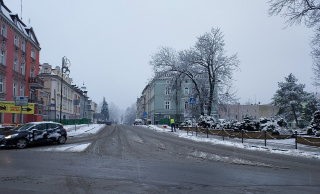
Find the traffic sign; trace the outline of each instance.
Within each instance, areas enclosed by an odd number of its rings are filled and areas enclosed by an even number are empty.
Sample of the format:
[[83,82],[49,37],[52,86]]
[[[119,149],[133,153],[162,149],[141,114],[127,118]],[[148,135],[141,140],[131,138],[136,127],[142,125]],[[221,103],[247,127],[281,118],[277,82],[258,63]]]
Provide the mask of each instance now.
[[147,117],[147,112],[143,112],[143,118],[146,119]]
[[28,97],[26,96],[15,96],[14,98],[15,106],[28,106]]
[[190,98],[189,104],[196,104],[196,98]]
[[15,102],[7,101],[0,101],[0,113],[15,113],[30,114],[34,114],[35,104],[33,103],[28,103],[28,105],[26,106],[15,106]]

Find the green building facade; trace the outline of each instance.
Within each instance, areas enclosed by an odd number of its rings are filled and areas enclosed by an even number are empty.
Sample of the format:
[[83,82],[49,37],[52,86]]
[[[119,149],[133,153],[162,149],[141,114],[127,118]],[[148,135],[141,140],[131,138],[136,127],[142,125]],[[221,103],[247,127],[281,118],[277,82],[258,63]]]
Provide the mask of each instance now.
[[[137,118],[145,120],[145,124],[169,124],[169,119],[174,118],[177,124],[179,124],[187,119],[194,117],[197,119],[200,115],[200,111],[199,102],[198,98],[195,98],[196,92],[194,85],[191,80],[185,79],[179,83],[177,89],[172,89],[173,82],[172,78],[169,73],[165,75],[161,76],[161,78],[154,78],[146,87],[143,91],[140,98],[137,99]],[[217,116],[217,102],[214,98],[213,102],[211,114],[213,116]],[[207,103],[204,107],[206,112]],[[215,99],[217,96],[217,92],[215,92]]]

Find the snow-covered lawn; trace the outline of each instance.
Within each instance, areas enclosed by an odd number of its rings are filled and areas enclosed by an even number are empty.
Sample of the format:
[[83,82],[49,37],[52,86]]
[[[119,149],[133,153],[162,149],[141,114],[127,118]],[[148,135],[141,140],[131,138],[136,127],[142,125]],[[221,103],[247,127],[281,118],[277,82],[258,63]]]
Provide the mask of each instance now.
[[191,132],[187,133],[187,131],[177,129],[177,132],[172,133],[170,127],[166,125],[166,129],[162,126],[148,125],[150,126],[143,126],[145,127],[154,130],[158,132],[168,133],[178,136],[182,138],[186,138],[194,141],[203,142],[208,142],[214,145],[222,145],[240,148],[250,150],[256,150],[265,152],[282,154],[296,156],[300,156],[309,158],[313,158],[320,159],[320,147],[304,145],[302,144],[298,144],[298,149],[295,149],[295,139],[293,138],[280,140],[267,140],[267,146],[264,146],[264,140],[258,139],[244,139],[244,143],[241,142],[241,139],[237,138],[226,138],[223,140],[221,136],[213,135],[209,135],[209,139],[205,134],[198,133],[197,136],[195,132]]

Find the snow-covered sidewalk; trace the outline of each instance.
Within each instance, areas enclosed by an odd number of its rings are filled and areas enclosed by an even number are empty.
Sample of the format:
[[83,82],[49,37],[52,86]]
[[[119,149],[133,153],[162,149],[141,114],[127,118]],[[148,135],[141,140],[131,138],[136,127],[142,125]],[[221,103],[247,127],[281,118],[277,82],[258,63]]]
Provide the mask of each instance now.
[[[80,125],[64,125],[64,127],[67,131],[68,138],[81,137],[83,137],[91,134],[95,134],[99,132],[106,125],[102,124],[89,124],[91,125],[86,124],[82,124]],[[85,150],[91,143],[79,143],[77,144],[67,144],[54,146],[46,147],[38,147],[33,149],[33,150],[44,151],[49,151],[68,152],[80,152]]]
[[81,137],[85,136],[89,134],[94,134],[100,131],[105,125],[103,124],[83,124],[79,125],[65,125],[64,127],[67,131],[68,137]]
[[209,138],[207,138],[207,135],[202,133],[189,132],[182,130],[177,129],[177,132],[172,133],[170,127],[168,126],[165,128],[162,126],[149,125],[144,127],[160,132],[167,133],[178,136],[182,138],[186,138],[194,141],[203,142],[208,142],[214,145],[222,145],[234,147],[251,150],[265,151],[265,152],[282,154],[294,156],[300,156],[309,158],[313,158],[320,159],[320,147],[304,145],[302,144],[298,144],[298,149],[295,149],[295,139],[293,138],[281,140],[267,140],[267,146],[264,146],[264,140],[260,139],[244,139],[244,144],[240,138],[232,138],[224,137],[224,141],[222,136],[213,135],[209,134]]

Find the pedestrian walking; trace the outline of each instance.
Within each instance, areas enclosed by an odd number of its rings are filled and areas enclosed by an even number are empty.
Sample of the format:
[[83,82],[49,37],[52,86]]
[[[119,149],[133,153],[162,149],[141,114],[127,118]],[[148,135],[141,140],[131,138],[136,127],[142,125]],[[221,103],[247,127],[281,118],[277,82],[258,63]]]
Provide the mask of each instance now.
[[175,123],[175,121],[173,117],[172,119],[170,119],[171,128],[171,132],[176,132]]

